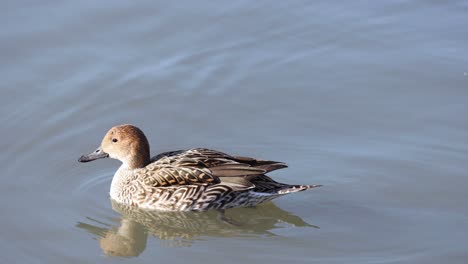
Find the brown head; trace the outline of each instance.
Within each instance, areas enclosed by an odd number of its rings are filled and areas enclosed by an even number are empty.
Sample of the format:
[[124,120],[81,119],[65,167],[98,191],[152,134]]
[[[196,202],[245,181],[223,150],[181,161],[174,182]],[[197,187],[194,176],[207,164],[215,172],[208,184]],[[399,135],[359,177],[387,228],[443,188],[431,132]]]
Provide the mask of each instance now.
[[107,132],[103,139],[99,148],[95,151],[86,155],[81,156],[79,160],[81,162],[86,162],[101,158],[109,157],[122,161],[124,165],[130,169],[140,168],[145,166],[149,163],[150,157],[150,152],[148,140],[142,131],[138,128],[132,125],[125,124],[113,127]]

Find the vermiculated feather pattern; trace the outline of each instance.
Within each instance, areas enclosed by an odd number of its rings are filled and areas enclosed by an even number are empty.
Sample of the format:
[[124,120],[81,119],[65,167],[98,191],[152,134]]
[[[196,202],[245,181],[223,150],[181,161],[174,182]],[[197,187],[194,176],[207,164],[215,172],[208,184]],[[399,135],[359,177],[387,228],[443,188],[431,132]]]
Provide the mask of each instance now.
[[[249,164],[236,161],[236,158],[220,152],[204,149],[192,149],[187,151],[179,151],[160,154],[154,158],[152,163],[141,169],[136,170],[123,181],[116,199],[119,202],[143,208],[171,211],[183,211],[187,210],[198,211],[212,209],[225,209],[244,206],[253,206],[289,193],[301,191],[318,186],[314,185],[290,185],[276,182],[264,174],[265,169],[255,167]],[[276,164],[285,167],[283,163],[268,161],[261,161],[249,158],[250,163],[262,166]],[[227,170],[215,170],[220,174],[214,175],[213,168],[225,167]]]

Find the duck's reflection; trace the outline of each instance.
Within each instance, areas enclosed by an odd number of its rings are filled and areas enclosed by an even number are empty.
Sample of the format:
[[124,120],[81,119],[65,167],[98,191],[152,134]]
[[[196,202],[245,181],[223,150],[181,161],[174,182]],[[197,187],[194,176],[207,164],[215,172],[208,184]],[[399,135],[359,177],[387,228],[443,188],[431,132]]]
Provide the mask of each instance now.
[[79,222],[77,226],[100,237],[100,246],[106,255],[115,256],[137,256],[145,250],[148,234],[155,236],[162,240],[168,241],[169,246],[189,246],[201,237],[234,237],[254,235],[264,235],[275,236],[271,231],[285,223],[299,227],[318,227],[307,223],[300,218],[279,208],[271,202],[265,203],[253,208],[237,208],[228,210],[224,213],[218,211],[196,212],[170,212],[148,211],[112,202],[112,208],[121,214],[120,226],[107,228],[99,227],[105,224],[94,221],[96,223],[87,223]]

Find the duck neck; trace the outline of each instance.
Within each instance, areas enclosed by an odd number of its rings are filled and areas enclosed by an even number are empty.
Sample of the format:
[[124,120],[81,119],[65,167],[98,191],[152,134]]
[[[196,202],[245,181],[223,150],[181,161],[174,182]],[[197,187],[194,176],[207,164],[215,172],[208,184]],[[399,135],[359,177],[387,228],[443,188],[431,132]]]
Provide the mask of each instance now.
[[133,170],[129,168],[125,165],[127,164],[122,164],[120,168],[116,171],[112,180],[110,191],[110,195],[112,199],[117,201],[118,202],[123,202],[122,197],[122,193],[125,189],[125,186],[128,178],[133,174]]
[[127,168],[131,169],[135,169],[142,168],[149,164],[149,157],[141,157],[140,155],[140,157],[133,159],[127,164]]
[[129,169],[135,169],[142,168],[149,164],[150,159],[149,155],[150,156],[149,152],[145,151],[140,151],[142,152],[130,153],[130,154],[128,159],[124,161],[122,166],[123,166]]

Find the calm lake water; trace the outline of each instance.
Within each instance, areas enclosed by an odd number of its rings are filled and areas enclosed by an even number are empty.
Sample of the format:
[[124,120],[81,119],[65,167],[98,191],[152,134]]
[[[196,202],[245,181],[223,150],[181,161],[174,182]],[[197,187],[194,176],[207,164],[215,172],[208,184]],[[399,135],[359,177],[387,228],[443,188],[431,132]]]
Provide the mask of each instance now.
[[[1,124],[0,155],[0,263],[270,263],[468,263],[468,26],[468,1],[192,1],[173,3],[150,1],[136,3],[119,1],[98,2],[94,1],[5,1],[0,10],[0,120]],[[94,150],[110,126],[130,122],[144,129],[152,146],[152,153],[195,147],[209,147],[230,153],[287,162],[290,168],[269,174],[279,181],[301,184],[324,184],[321,188],[284,197],[262,206],[227,211],[227,215],[240,224],[230,225],[220,221],[215,213],[144,213],[112,205],[108,193],[112,176],[120,162],[108,159],[82,165],[76,161],[80,155]]]

